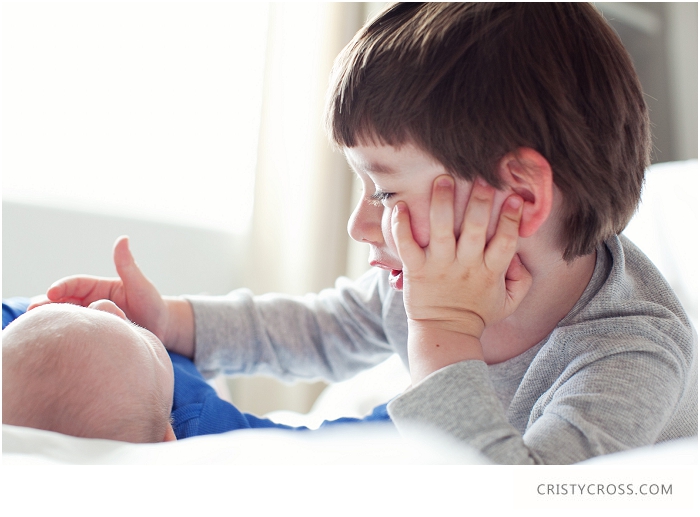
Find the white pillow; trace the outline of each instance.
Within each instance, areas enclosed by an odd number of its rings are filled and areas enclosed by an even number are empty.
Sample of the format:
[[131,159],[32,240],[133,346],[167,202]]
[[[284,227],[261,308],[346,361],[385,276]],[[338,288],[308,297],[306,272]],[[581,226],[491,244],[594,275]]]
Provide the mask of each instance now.
[[672,287],[697,328],[698,316],[698,288],[697,277],[698,255],[698,163],[696,159],[687,161],[671,162],[652,165],[647,173],[640,206],[636,214],[623,233],[639,247],[654,263]]

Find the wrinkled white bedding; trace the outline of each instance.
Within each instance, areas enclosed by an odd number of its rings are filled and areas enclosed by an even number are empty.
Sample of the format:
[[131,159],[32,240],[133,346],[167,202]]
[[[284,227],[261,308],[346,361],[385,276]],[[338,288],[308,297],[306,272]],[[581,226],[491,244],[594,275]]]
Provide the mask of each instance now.
[[[2,425],[3,465],[53,464],[206,465],[328,465],[332,464],[451,465],[485,465],[491,462],[478,453],[446,437],[427,431],[417,430],[409,436],[401,436],[388,424],[369,425],[329,428],[316,431],[294,432],[277,429],[257,429],[234,431],[223,434],[195,437],[175,442],[156,444],[131,444],[107,440],[77,438],[46,431],[6,425]],[[698,437],[694,437],[594,458],[581,463],[587,465],[696,465],[698,461]]]
[[195,437],[173,442],[154,444],[134,444],[105,440],[79,438],[36,429],[3,425],[3,465],[28,464],[128,464],[181,465],[186,464],[278,465],[372,464],[489,464],[489,460],[457,443],[429,432],[418,432],[413,436],[400,436],[390,424],[367,425],[330,428],[316,431],[297,432],[278,429],[251,429],[234,431],[222,434]]

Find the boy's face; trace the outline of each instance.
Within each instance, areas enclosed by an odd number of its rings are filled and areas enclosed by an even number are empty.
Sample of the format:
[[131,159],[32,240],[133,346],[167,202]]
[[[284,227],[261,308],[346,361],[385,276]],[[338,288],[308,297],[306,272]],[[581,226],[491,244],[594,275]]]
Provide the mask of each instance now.
[[[363,194],[348,223],[348,232],[354,240],[370,244],[369,264],[390,271],[390,284],[394,289],[401,290],[403,285],[402,271],[403,267],[391,232],[391,215],[394,205],[399,201],[405,202],[409,209],[414,240],[424,249],[430,242],[430,225],[429,214],[433,183],[438,176],[448,174],[444,166],[431,156],[412,144],[408,143],[398,148],[386,145],[360,145],[345,149],[345,157],[362,182]],[[455,212],[454,233],[458,237],[470,194],[472,183],[462,179],[455,179]],[[487,239],[493,237],[501,206],[510,193],[498,190],[495,199]]]

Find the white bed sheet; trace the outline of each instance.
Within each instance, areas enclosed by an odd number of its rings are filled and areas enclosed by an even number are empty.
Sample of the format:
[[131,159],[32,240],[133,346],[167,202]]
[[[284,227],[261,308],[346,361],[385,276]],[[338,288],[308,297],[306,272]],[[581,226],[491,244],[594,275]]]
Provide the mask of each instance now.
[[[479,453],[444,436],[426,430],[416,430],[408,435],[399,435],[390,424],[375,424],[302,432],[293,432],[277,429],[240,430],[221,434],[195,437],[175,442],[156,444],[132,444],[107,440],[78,438],[57,433],[3,424],[2,439],[2,465],[29,465],[70,464],[93,465],[119,464],[124,465],[275,465],[389,464],[394,465],[487,465],[492,463]],[[593,458],[580,464],[597,466],[620,465],[698,465],[698,436]]]
[[250,465],[315,465],[338,464],[490,464],[486,458],[463,445],[429,431],[417,431],[408,435],[399,435],[391,424],[357,425],[302,432],[277,429],[256,429],[232,431],[227,433],[195,437],[173,442],[154,444],[133,444],[107,440],[79,438],[42,430],[6,425],[2,425],[2,465],[57,464],[201,465],[206,464]]

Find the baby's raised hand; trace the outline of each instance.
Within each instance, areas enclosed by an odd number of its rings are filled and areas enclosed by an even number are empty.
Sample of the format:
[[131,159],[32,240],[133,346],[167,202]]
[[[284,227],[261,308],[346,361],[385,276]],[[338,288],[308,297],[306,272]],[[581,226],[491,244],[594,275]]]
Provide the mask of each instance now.
[[480,180],[474,182],[458,241],[454,234],[454,180],[449,176],[441,176],[434,181],[430,212],[430,240],[427,248],[422,248],[415,242],[411,229],[408,207],[399,201],[392,215],[392,230],[403,266],[403,280],[404,302],[409,322],[409,353],[443,355],[442,363],[432,365],[429,370],[469,358],[481,358],[480,339],[485,327],[504,319],[514,312],[530,288],[531,277],[520,261],[516,253],[523,202],[519,196],[513,195],[506,199],[503,205],[495,234],[487,244],[487,232],[493,204],[495,189]]

